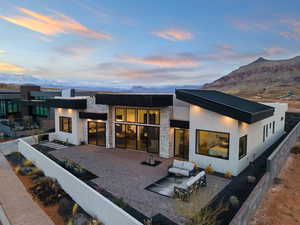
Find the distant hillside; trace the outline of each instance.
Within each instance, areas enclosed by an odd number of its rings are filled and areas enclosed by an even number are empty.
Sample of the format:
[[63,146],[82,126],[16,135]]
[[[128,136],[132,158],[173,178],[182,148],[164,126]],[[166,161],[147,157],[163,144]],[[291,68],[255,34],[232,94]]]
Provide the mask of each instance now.
[[257,59],[257,60],[234,71],[211,83],[203,85],[203,89],[209,89],[220,90],[229,93],[246,97],[257,98],[289,98],[300,99],[300,56],[298,56],[293,58],[284,60],[269,60],[262,58]]

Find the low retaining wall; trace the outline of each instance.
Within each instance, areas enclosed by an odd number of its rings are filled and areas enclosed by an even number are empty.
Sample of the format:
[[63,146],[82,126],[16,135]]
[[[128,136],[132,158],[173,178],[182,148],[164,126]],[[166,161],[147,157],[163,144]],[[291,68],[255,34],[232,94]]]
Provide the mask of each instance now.
[[300,121],[294,128],[286,137],[271,155],[267,158],[267,171],[257,184],[239,210],[230,223],[230,225],[247,225],[251,219],[263,199],[265,194],[273,183],[274,178],[278,175],[280,171],[288,157],[290,152],[290,149],[296,144],[297,140],[300,135]]
[[73,200],[79,204],[84,210],[92,216],[98,219],[106,225],[114,225],[118,224],[127,225],[143,225],[133,217],[120,208],[109,200],[97,192],[89,186],[77,178],[54,162],[37,150],[24,141],[20,139],[18,142],[18,148],[20,153],[25,157],[30,160],[48,176],[56,179],[64,190],[71,196]]

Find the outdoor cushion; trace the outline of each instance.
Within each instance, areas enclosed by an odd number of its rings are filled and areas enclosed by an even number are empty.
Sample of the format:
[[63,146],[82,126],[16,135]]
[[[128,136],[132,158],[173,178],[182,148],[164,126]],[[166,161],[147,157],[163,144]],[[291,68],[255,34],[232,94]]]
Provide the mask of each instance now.
[[192,171],[194,168],[194,164],[190,162],[183,162],[183,168],[189,171]]
[[183,161],[175,160],[173,162],[173,167],[179,168],[182,169],[184,164],[184,162]]
[[185,176],[189,176],[189,171],[182,169],[177,168],[175,167],[171,167],[173,168],[169,168],[168,172],[176,174],[180,174]]

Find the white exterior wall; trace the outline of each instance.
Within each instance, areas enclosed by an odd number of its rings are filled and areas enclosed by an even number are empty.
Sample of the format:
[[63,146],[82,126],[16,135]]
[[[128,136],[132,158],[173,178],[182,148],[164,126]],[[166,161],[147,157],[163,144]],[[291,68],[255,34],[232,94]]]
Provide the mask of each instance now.
[[[284,134],[285,114],[287,110],[287,104],[277,103],[267,104],[274,107],[275,109],[274,115],[270,117],[252,124],[248,124],[207,110],[197,106],[193,105],[190,106],[190,127],[189,160],[197,162],[203,169],[210,164],[211,164],[215,171],[223,173],[230,171],[233,175],[237,175],[250,164],[249,163],[258,157],[269,147],[274,143]],[[229,160],[196,154],[196,129],[229,133],[230,137],[229,144]],[[239,159],[239,138],[245,135],[248,135],[247,140],[247,155],[241,159]],[[263,143],[263,126],[267,124],[269,125],[275,121],[275,134],[272,133],[272,128],[269,127],[268,137]]]
[[[81,144],[79,143],[84,140],[83,132],[83,121],[79,119],[79,114],[78,110],[71,109],[67,109],[57,108],[55,110],[55,139],[62,141],[67,141],[72,144],[77,145]],[[59,117],[62,117],[60,116],[67,117],[73,118],[72,119],[72,133],[64,132],[60,131],[59,121]]]
[[174,95],[173,104],[173,112],[172,119],[181,120],[183,120],[188,121],[190,116],[190,104],[187,103],[177,99],[176,98]]
[[[190,105],[190,122],[189,145],[189,160],[198,163],[201,168],[205,168],[207,166],[211,164],[215,171],[219,172],[224,173],[228,171],[235,175],[237,174],[238,154],[237,147],[238,149],[238,136],[239,138],[238,129],[238,121],[226,116],[221,115],[216,113],[194,105]],[[229,133],[229,160],[219,158],[202,155],[196,153],[196,129],[205,130]]]
[[[275,108],[274,114],[273,116],[257,122],[252,124],[248,124],[241,122],[239,124],[239,129],[240,137],[247,135],[247,155],[239,160],[238,167],[237,171],[240,172],[248,166],[250,162],[251,162],[258,157],[269,147],[274,143],[285,133],[284,129],[285,123],[285,114],[287,110],[287,104],[279,103],[262,103],[271,106]],[[268,138],[263,141],[263,128],[265,124],[269,126]],[[275,121],[275,133],[272,132],[273,126],[273,121]],[[283,117],[283,120],[280,119]]]

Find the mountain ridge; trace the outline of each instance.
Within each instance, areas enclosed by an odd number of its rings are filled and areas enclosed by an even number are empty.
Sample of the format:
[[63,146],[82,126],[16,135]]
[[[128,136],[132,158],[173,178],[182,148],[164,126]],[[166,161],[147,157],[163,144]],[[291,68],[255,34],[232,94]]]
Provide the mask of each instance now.
[[202,89],[208,89],[219,90],[228,93],[248,97],[252,97],[277,98],[284,96],[291,92],[293,96],[300,97],[300,55],[289,59],[275,60],[271,60],[261,57],[254,61],[246,65],[244,65],[224,76],[210,83],[203,85]]

